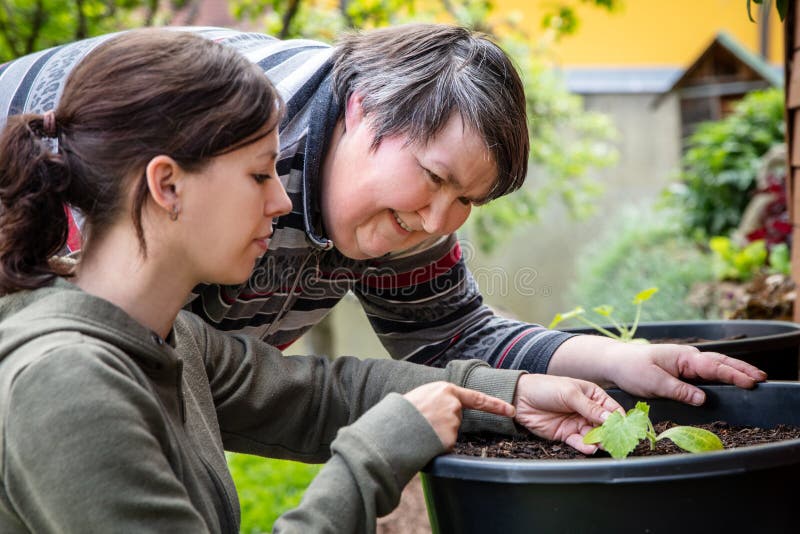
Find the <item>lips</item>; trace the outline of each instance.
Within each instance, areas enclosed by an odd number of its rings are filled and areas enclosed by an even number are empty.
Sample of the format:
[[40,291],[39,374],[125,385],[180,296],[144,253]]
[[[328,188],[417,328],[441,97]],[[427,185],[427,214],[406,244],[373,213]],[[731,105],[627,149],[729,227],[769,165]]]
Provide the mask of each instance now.
[[413,231],[399,216],[396,212],[392,211],[392,213],[399,226],[404,230],[409,233]]
[[271,230],[269,233],[261,237],[254,239],[254,243],[255,241],[259,246],[265,250],[268,248],[269,242],[271,237],[273,233]]

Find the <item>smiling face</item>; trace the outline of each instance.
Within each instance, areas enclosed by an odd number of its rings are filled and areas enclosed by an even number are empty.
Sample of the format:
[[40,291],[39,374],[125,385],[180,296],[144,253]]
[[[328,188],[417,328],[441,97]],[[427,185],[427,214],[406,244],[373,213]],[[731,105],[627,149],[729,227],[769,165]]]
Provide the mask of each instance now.
[[275,166],[278,149],[278,131],[274,127],[269,134],[256,141],[234,151],[215,157],[199,173],[190,173],[182,191],[180,219],[190,235],[185,236],[187,263],[196,267],[195,275],[198,281],[237,285],[248,278],[258,257],[266,252],[272,231],[273,218],[291,211],[291,203],[278,177]]
[[463,225],[470,213],[472,205],[487,196],[496,179],[497,169],[484,142],[476,132],[464,125],[459,114],[452,115],[443,129],[426,145],[407,145],[405,136],[385,137],[376,149],[370,149],[374,135],[368,119],[362,115],[358,95],[353,95],[348,103],[346,113],[326,156],[322,182],[322,214],[325,228],[335,245],[345,256],[355,259],[374,258],[413,247],[429,237],[448,235]]

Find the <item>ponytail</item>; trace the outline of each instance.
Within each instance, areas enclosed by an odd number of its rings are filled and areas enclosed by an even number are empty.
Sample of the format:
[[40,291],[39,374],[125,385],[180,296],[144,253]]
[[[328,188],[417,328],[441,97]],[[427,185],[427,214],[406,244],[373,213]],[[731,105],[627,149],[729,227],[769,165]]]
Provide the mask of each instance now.
[[0,295],[41,287],[49,282],[56,276],[66,274],[58,271],[49,265],[48,260],[65,246],[68,233],[68,222],[64,207],[70,182],[69,173],[60,156],[52,152],[46,137],[57,137],[54,115],[49,111],[46,115],[27,114],[10,117],[0,137]]

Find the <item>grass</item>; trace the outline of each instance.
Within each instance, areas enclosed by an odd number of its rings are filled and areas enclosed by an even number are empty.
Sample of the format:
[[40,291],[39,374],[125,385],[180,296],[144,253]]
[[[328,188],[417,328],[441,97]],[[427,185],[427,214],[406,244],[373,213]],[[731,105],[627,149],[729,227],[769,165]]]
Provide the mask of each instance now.
[[242,515],[241,534],[258,534],[271,532],[273,524],[280,515],[299,504],[305,490],[321,468],[321,465],[312,465],[288,461],[271,459],[241,454],[228,453],[227,458],[238,492]]

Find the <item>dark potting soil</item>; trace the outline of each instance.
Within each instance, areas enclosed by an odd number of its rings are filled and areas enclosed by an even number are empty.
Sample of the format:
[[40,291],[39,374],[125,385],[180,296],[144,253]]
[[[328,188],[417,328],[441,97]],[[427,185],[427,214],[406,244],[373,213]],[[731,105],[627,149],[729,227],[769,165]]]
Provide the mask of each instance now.
[[[562,460],[596,458],[610,458],[609,454],[601,450],[594,455],[588,456],[581,453],[564,443],[545,440],[532,435],[524,437],[510,438],[506,436],[490,435],[472,435],[468,440],[462,439],[457,442],[453,452],[464,455],[491,458],[536,459],[558,459]],[[718,435],[726,449],[800,438],[800,427],[781,425],[771,429],[735,426],[722,422],[713,423],[693,426],[709,430]],[[629,456],[647,456],[686,453],[667,439],[662,439],[656,443],[656,449],[650,450],[649,440],[643,440]],[[657,434],[676,424],[668,421],[654,424]]]

